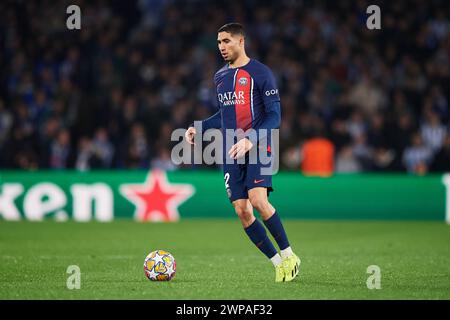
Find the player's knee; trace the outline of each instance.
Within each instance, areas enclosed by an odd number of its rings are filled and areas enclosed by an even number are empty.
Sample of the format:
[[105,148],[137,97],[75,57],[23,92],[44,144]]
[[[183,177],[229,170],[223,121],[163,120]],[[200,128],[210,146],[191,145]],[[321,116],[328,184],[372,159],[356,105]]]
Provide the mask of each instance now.
[[242,221],[243,220],[251,220],[253,213],[251,209],[246,206],[236,206],[235,209],[236,213]]
[[269,205],[267,200],[265,198],[257,196],[250,197],[250,202],[253,207],[260,212],[265,210],[268,206]]

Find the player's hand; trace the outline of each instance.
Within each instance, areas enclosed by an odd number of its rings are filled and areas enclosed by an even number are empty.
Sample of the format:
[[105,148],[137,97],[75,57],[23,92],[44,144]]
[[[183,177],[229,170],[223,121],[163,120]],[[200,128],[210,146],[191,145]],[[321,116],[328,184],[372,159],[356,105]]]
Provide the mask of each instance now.
[[253,146],[252,142],[246,138],[244,138],[239,141],[231,147],[228,153],[231,159],[238,159],[244,156]]
[[185,133],[185,137],[188,143],[193,144],[195,145],[194,140],[194,136],[196,133],[196,129],[193,127],[189,127]]

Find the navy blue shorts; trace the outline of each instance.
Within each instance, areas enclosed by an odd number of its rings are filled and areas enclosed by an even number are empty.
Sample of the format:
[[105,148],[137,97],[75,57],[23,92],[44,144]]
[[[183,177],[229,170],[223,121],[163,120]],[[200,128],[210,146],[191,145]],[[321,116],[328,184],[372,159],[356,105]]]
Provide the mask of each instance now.
[[[248,190],[257,187],[263,187],[267,188],[267,194],[273,191],[272,184],[272,175],[267,173],[271,167],[270,163],[266,165],[260,163],[252,164],[246,163],[244,164],[224,164],[223,167],[225,187],[230,202],[240,199],[248,199]],[[265,168],[266,172],[263,172]]]

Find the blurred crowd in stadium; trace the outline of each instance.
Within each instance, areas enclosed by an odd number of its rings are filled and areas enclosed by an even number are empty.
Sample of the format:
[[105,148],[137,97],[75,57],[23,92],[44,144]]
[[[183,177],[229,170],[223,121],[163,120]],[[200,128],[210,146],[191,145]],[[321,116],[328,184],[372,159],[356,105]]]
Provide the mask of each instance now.
[[134,1],[73,1],[81,7],[82,19],[81,30],[66,30],[68,1],[8,1],[0,3],[0,168],[36,169],[41,168],[87,170],[101,168],[152,168],[176,169],[170,159],[172,130],[185,127],[195,119],[204,119],[217,110],[213,75],[223,64],[216,45],[217,29],[228,21],[242,22],[247,30],[247,53],[269,66],[274,72],[280,89],[282,110],[280,144],[282,168],[299,170],[303,158],[302,145],[319,135],[331,143],[335,172],[396,171],[418,173],[450,171],[450,115],[449,111],[450,59],[450,20],[444,9],[446,1],[386,1],[381,4],[381,30],[367,30],[366,25],[368,1],[312,1],[281,0],[276,1],[191,1],[138,0]]

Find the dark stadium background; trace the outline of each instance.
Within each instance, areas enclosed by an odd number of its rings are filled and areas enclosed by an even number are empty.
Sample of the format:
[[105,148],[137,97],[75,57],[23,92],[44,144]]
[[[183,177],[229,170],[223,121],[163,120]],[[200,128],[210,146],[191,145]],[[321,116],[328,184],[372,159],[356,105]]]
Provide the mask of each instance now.
[[[229,21],[241,21],[247,29],[249,55],[260,60],[272,68],[278,82],[282,101],[281,149],[282,169],[299,170],[297,149],[318,130],[323,131],[335,146],[335,171],[341,172],[390,171],[418,173],[450,171],[449,98],[450,41],[448,16],[442,8],[446,1],[394,1],[378,2],[382,7],[382,30],[368,30],[366,24],[368,2],[364,1],[171,1],[7,1],[0,3],[0,89],[0,167],[30,170],[40,168],[86,170],[100,168],[156,168],[175,169],[170,160],[170,133],[176,128],[184,128],[194,120],[203,119],[217,110],[212,77],[223,64],[216,45],[217,28]],[[65,8],[70,4],[78,4],[82,9],[82,30],[67,30]]]
[[[449,251],[450,191],[450,20],[447,1],[327,1],[287,0],[210,1],[202,0],[60,1],[0,0],[0,299],[333,299],[449,299],[450,259]],[[273,268],[248,240],[227,198],[219,166],[194,165],[175,166],[171,159],[171,132],[211,115],[217,110],[213,75],[224,64],[216,45],[217,29],[232,20],[243,24],[247,33],[247,53],[270,67],[276,77],[281,98],[282,120],[280,131],[280,172],[273,178],[275,191],[269,198],[282,218],[292,247],[302,260],[298,279],[281,285],[273,283]],[[170,251],[177,261],[177,276],[170,282],[149,283],[141,267],[147,253],[159,249]],[[304,169],[305,146],[319,136],[332,144],[332,172],[311,177]],[[73,3],[81,8],[81,30],[66,29],[66,8]],[[376,4],[381,8],[381,30],[367,29],[367,6]],[[66,286],[68,265],[81,269],[81,290],[71,290]],[[370,276],[374,266],[381,270],[381,288],[370,288]],[[171,223],[136,223],[161,219],[160,210]],[[184,198],[171,206],[168,199],[178,193]]]

